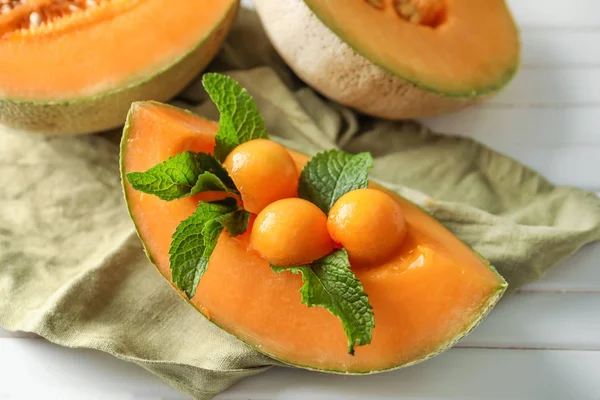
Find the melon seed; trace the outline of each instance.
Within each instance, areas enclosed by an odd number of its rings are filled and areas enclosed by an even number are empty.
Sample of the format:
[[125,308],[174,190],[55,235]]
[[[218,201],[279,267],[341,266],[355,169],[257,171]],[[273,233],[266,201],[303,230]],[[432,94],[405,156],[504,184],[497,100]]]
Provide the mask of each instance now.
[[434,27],[443,22],[446,12],[446,0],[393,0],[393,7],[397,14],[403,19],[412,23]]
[[394,0],[393,5],[394,3],[394,8],[399,16],[406,20],[411,20],[413,15],[416,11],[415,6],[408,0]]
[[37,12],[33,11],[29,16],[30,27],[39,27],[41,24],[42,20],[41,15]]
[[0,9],[0,14],[6,14],[11,12],[12,10],[11,6],[7,4],[4,4]]

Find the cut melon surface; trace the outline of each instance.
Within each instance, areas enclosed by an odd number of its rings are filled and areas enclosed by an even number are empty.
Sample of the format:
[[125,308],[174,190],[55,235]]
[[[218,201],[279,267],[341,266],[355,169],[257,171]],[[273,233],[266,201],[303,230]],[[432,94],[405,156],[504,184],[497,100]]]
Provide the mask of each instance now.
[[[493,268],[433,218],[415,205],[393,193],[389,192],[398,201],[406,217],[408,232],[407,238],[392,259],[380,265],[352,265],[353,270],[362,283],[374,310],[375,326],[371,344],[358,347],[354,356],[347,354],[347,340],[339,320],[323,308],[309,308],[302,304],[299,290],[302,284],[300,276],[290,273],[274,274],[267,261],[249,248],[249,232],[234,239],[223,233],[195,295],[190,301],[205,317],[259,351],[286,363],[304,368],[341,373],[371,373],[410,365],[428,358],[447,348],[470,331],[494,306],[506,288],[506,283]],[[217,124],[178,109],[152,102],[133,104],[124,132],[121,151],[121,165],[126,200],[140,237],[150,258],[164,277],[172,284],[168,253],[172,236],[178,224],[194,212],[199,200],[214,200],[220,195],[208,193],[170,202],[133,190],[125,178],[125,173],[145,170],[178,153],[189,150],[212,152]],[[300,170],[308,160],[308,156],[290,151]],[[372,184],[373,188],[386,191],[383,187]]]
[[300,78],[325,96],[370,115],[392,119],[416,118],[454,111],[495,94],[509,82],[518,69],[520,57],[519,33],[504,0],[340,0],[290,0],[283,2],[255,0],[255,5],[269,38],[281,56]]
[[396,75],[426,89],[450,96],[463,97],[472,97],[495,91],[506,83],[514,73],[519,61],[519,39],[517,30],[504,0],[449,0],[441,1],[444,7],[444,20],[434,27],[408,21],[399,15],[400,7],[397,0],[381,1],[384,6],[380,8],[375,7],[368,1],[354,1],[350,7],[347,0],[303,0],[317,17],[346,42],[369,60]]
[[232,23],[239,5],[239,0],[30,0],[26,2],[11,2],[0,16],[0,116],[0,122],[18,128],[50,133],[88,133],[118,126],[124,122],[131,102],[138,100],[168,100],[186,86],[216,55]]

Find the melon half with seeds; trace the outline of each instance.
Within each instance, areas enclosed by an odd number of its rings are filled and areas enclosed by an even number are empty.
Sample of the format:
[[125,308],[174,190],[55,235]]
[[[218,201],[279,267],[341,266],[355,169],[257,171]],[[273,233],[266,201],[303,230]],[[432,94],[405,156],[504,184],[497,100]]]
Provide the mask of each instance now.
[[280,54],[301,79],[329,98],[368,114],[391,119],[413,118],[453,111],[494,94],[508,83],[518,69],[520,49],[518,31],[504,0],[289,0],[283,1],[255,0],[256,7],[269,37]]
[[131,102],[138,100],[167,100],[186,86],[216,55],[235,17],[240,0],[0,0],[0,123],[16,128],[50,134],[83,134],[109,129],[123,124]]

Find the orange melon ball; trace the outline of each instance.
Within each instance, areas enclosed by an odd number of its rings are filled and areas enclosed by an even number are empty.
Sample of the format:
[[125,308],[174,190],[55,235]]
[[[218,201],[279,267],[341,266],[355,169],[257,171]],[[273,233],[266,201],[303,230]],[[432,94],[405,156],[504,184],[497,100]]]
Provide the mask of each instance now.
[[317,206],[310,202],[299,198],[290,198],[277,201],[264,208],[258,215],[253,225],[251,235],[251,247],[274,266],[296,266],[308,264],[330,253],[334,247],[334,243],[327,230],[327,217]]
[[274,142],[264,139],[256,139],[242,144],[237,147],[229,154],[224,163],[224,167],[228,172],[240,193],[245,210],[254,213],[258,213],[269,204],[277,200],[286,198],[297,197],[297,191],[299,175],[296,165],[292,157],[284,147]]
[[328,229],[332,238],[343,246],[348,252],[351,262],[360,264],[379,263],[388,259],[397,251],[406,237],[407,229],[406,222],[401,207],[392,197],[381,191],[373,189],[359,189],[347,193],[338,199],[330,211],[327,223]]

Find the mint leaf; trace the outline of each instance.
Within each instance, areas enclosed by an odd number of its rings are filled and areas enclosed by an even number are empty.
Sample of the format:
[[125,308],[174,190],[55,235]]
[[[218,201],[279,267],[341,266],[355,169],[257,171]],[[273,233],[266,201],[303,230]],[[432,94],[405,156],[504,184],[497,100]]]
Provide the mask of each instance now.
[[226,191],[232,193],[238,193],[236,186],[226,170],[220,162],[212,155],[205,153],[192,153],[196,155],[198,168],[203,171],[198,177],[194,186],[191,191],[191,195],[206,191]]
[[219,218],[219,222],[227,231],[231,237],[235,237],[244,233],[247,229],[249,220],[251,213],[244,210],[238,210],[231,213],[225,215]]
[[127,178],[133,188],[142,192],[155,195],[164,200],[168,201],[192,195],[206,191],[222,191],[238,194],[234,183],[221,163],[212,156],[206,153],[184,152],[168,159],[144,172],[134,172],[127,174]]
[[182,153],[170,158],[162,163],[158,164],[144,172],[133,172],[127,174],[127,178],[134,189],[147,193],[156,195],[160,198],[167,201],[179,198],[188,195],[195,183],[200,172],[194,153],[186,152],[188,153]]
[[204,245],[204,249],[202,254],[199,260],[198,269],[201,270],[206,271],[211,255],[215,248],[217,244],[218,239],[223,230],[223,225],[219,221],[220,218],[217,218],[207,222],[202,230],[202,233]]
[[354,355],[354,346],[359,346],[369,344],[372,338],[372,331],[375,325],[374,316],[370,303],[361,283],[349,268],[350,264],[346,250],[340,249],[314,262],[310,266],[303,266],[287,268],[272,266],[273,271],[278,273],[289,271],[296,274],[301,273],[304,284],[300,290],[302,297],[302,303],[309,307],[320,306],[325,308],[340,319],[345,333],[348,339],[348,353]]
[[264,122],[251,95],[233,79],[224,75],[212,73],[208,73],[203,76],[203,85],[206,91],[219,110],[220,116],[218,131],[216,135],[216,145],[214,153],[218,160],[224,161],[228,154],[237,146],[248,141],[261,138],[268,139]]
[[214,174],[210,172],[205,172],[199,175],[196,183],[191,189],[189,195],[192,195],[208,191],[219,191],[228,192],[232,191],[219,177]]
[[306,165],[301,174],[299,184],[299,196],[315,204],[327,214],[335,203],[341,196],[350,191],[368,187],[368,171],[373,165],[373,157],[368,153],[361,153],[354,155],[339,150],[330,150],[316,154]]
[[172,237],[172,243],[169,251],[170,257],[170,267],[172,271],[172,279],[179,289],[185,292],[189,299],[193,297],[199,282],[206,270],[210,256],[215,246],[223,227],[217,220],[222,216],[237,211],[237,201],[231,198],[220,201],[210,203],[200,202],[196,211],[189,217],[180,223]]

